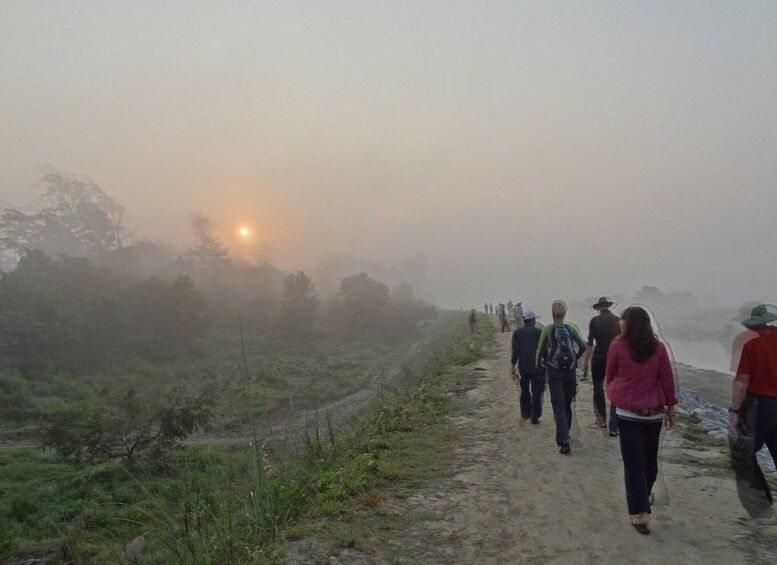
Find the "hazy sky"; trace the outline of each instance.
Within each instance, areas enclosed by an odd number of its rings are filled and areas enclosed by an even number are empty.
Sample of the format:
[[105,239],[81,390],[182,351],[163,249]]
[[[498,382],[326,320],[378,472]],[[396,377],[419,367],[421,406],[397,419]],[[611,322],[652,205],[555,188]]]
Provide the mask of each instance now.
[[[731,302],[756,298],[777,302],[774,232],[777,220],[777,1],[558,2],[352,1],[140,2],[0,0],[0,199],[25,207],[41,192],[40,165],[90,177],[128,208],[138,234],[186,244],[190,213],[202,210],[217,220],[237,254],[267,253],[279,267],[309,269],[329,254],[348,254],[390,264],[409,260],[428,265],[427,288],[444,307],[511,299],[530,305],[560,296],[578,297],[633,290],[645,284],[712,294]],[[257,228],[258,242],[253,250],[239,248],[232,235],[241,222]]]

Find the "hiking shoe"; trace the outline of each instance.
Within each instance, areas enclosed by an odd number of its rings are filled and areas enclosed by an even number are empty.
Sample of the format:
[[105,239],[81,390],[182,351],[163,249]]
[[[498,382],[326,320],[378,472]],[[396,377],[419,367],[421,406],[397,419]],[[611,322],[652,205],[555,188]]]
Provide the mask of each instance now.
[[605,421],[599,420],[598,422],[597,420],[597,425],[599,428],[606,429],[607,427],[607,425]]
[[570,443],[565,443],[561,446],[560,451],[560,453],[563,454],[568,454],[571,452],[571,448],[569,444]]
[[617,437],[619,436],[619,432],[616,430],[610,430],[609,432],[609,436],[612,437]]

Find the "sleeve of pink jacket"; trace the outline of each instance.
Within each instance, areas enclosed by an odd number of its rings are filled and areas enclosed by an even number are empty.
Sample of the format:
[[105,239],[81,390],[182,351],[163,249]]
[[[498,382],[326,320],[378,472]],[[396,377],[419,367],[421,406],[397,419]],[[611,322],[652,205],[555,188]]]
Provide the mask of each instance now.
[[618,368],[618,360],[616,352],[616,348],[611,345],[608,351],[606,363],[605,375],[606,379],[605,378],[607,386],[611,383]]
[[679,403],[676,395],[674,377],[671,364],[667,350],[665,346],[660,347],[660,353],[661,357],[659,363],[659,380],[664,393],[665,404],[668,406],[673,406]]

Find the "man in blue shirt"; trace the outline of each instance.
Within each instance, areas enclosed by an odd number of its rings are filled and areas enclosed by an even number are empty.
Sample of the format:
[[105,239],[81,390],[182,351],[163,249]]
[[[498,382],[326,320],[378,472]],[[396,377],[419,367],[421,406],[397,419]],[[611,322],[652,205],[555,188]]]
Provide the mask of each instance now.
[[520,406],[521,416],[524,420],[530,419],[532,424],[539,424],[542,410],[542,406],[544,383],[544,371],[539,370],[536,364],[536,356],[541,330],[535,326],[537,317],[532,311],[526,311],[523,316],[523,326],[513,331],[512,340],[511,374],[518,377],[521,389],[520,398]]

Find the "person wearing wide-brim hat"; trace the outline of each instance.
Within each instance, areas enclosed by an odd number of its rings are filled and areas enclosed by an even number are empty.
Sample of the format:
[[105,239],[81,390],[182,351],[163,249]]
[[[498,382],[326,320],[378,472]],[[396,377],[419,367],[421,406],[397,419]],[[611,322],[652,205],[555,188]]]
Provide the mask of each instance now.
[[759,304],[751,308],[750,315],[739,322],[743,325],[750,328],[755,327],[764,326],[774,321],[777,321],[777,313],[770,311],[770,307],[775,308],[771,305]]
[[609,296],[603,296],[598,299],[597,303],[593,304],[592,307],[593,309],[598,310],[608,309],[612,308],[615,303]]
[[619,317],[612,313],[610,309],[615,303],[609,296],[601,296],[597,302],[591,306],[600,313],[590,320],[587,347],[583,359],[583,368],[584,378],[587,373],[590,360],[593,389],[593,400],[596,423],[600,428],[607,428],[609,423],[609,437],[618,437],[618,422],[614,405],[610,405],[609,416],[608,420],[604,386],[607,354],[610,344],[620,333]]
[[744,344],[732,386],[732,395],[729,410],[729,438],[732,443],[738,442],[743,420],[743,411],[751,398],[754,404],[747,411],[755,410],[754,435],[750,460],[751,479],[759,489],[763,489],[768,503],[772,504],[772,495],[756,458],[756,453],[766,444],[776,466],[777,464],[777,327],[767,325],[777,320],[777,313],[772,311],[764,304],[758,304],[751,309],[750,316],[740,322],[758,335]]
[[[751,518],[771,517],[772,509],[770,500],[771,494],[765,481],[760,480],[761,470],[754,468],[752,455],[753,435],[756,425],[757,404],[751,395],[746,393],[731,419],[733,423],[734,433],[729,436],[730,465],[735,475],[735,482],[740,502]],[[733,338],[730,371],[736,375],[745,344],[758,337],[771,321],[769,317],[777,317],[773,310],[777,310],[773,305],[767,305],[760,301],[750,301],[742,304],[739,308],[738,315],[730,319],[745,328]]]

